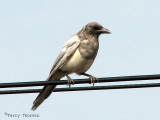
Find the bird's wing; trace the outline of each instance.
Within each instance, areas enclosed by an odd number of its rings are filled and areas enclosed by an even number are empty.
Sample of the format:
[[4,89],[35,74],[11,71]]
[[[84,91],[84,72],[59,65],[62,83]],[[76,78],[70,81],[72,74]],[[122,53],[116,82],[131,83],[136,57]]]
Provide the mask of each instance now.
[[78,36],[76,35],[75,35],[71,37],[64,45],[61,52],[57,58],[50,72],[50,75],[48,76],[52,76],[53,74],[54,73],[64,65],[74,53],[78,47],[80,43],[80,40]]

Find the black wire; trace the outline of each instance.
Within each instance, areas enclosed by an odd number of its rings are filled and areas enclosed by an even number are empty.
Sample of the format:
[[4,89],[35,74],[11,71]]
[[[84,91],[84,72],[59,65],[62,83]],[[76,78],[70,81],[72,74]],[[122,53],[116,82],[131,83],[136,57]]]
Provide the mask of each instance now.
[[[94,90],[112,89],[120,89],[133,88],[137,88],[154,87],[160,87],[160,83],[150,83],[146,84],[137,84],[121,85],[117,85],[101,86],[81,87],[63,88],[57,88],[53,91],[56,92],[73,91],[77,91]],[[130,76],[112,77],[98,78],[98,83],[103,82],[121,82],[130,81],[147,80],[151,80],[160,79],[160,74],[155,74],[157,75],[146,75]],[[64,85],[68,84],[67,80],[63,80],[59,81],[42,81],[24,82],[6,83],[2,83],[0,84],[0,88],[15,87],[23,87],[36,86],[53,85]],[[28,93],[37,93],[41,91],[41,89],[25,89],[23,90],[6,90],[0,91],[0,94],[11,94]],[[74,84],[79,84],[88,83],[92,82],[88,79],[74,79]]]
[[[57,88],[53,91],[56,92],[64,92],[75,91],[79,91],[94,90],[103,90],[107,89],[105,90],[116,89],[123,89],[136,88],[140,88],[155,87],[160,87],[160,83],[151,83],[147,84],[134,84],[122,85],[118,85],[102,86],[96,86],[92,87],[94,86],[86,87],[79,87],[63,88]],[[13,94],[28,93],[38,93],[43,89],[27,89],[23,90],[8,90],[0,91],[1,96],[3,94]]]
[[[52,85],[64,85],[68,84],[67,80],[61,80],[59,81],[38,81],[26,82],[22,82],[6,83],[2,83],[0,84],[0,88],[18,87],[22,87],[37,86]],[[151,80],[160,79],[160,74],[155,74],[157,75],[144,75],[132,76],[128,76],[114,77],[110,77],[98,78],[98,83],[105,82],[118,82],[131,81],[146,80]],[[74,80],[74,84],[79,84],[88,83],[92,82],[88,79],[72,79]]]

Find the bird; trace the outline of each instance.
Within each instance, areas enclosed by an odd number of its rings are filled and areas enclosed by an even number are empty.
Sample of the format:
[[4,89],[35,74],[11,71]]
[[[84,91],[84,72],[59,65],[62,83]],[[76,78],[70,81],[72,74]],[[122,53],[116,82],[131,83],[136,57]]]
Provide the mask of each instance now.
[[[64,77],[66,76],[68,80],[69,83],[68,84],[74,83],[74,82],[69,76],[69,74],[76,73],[76,74],[85,76],[89,77],[92,83],[94,83],[95,80],[97,80],[97,78],[91,75],[86,73],[86,71],[90,68],[94,61],[98,51],[99,47],[99,39],[98,39],[101,34],[111,34],[111,31],[105,28],[100,24],[96,22],[91,22],[87,24],[79,31],[79,32],[71,37],[64,45],[59,55],[55,61],[53,66],[46,81],[50,81],[59,80]],[[44,100],[48,98],[53,91],[55,89],[56,85],[45,85],[42,90],[37,97],[33,103],[32,109],[33,111],[37,109]]]

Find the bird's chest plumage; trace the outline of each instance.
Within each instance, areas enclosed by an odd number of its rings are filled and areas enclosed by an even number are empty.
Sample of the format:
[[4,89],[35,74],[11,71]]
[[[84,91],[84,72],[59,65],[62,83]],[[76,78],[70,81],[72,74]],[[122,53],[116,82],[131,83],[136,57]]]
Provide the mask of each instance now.
[[79,49],[77,49],[73,55],[68,61],[69,62],[65,62],[67,63],[60,69],[63,71],[69,72],[72,73],[83,73],[87,71],[90,67],[92,64],[94,60],[95,59],[87,59],[83,58],[79,51]]
[[88,44],[87,40],[86,42],[85,40],[83,43],[79,45],[79,46],[75,52],[72,56],[65,64],[61,69],[61,70],[72,73],[78,73],[78,74],[86,72],[91,66],[93,63],[97,53],[98,49],[98,44]]
[[82,56],[83,57],[87,59],[94,59],[96,56],[98,51],[99,45],[98,39],[94,39],[96,40],[85,40],[81,41],[79,48],[79,50]]

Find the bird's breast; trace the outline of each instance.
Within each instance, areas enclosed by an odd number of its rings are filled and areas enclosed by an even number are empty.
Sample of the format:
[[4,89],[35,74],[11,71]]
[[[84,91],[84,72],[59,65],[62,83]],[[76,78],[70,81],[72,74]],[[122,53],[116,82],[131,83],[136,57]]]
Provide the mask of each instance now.
[[92,39],[90,40],[85,40],[81,41],[79,48],[80,53],[82,56],[83,57],[87,59],[94,59],[96,56],[98,51],[99,45],[98,39],[94,39],[96,40]]
[[83,57],[82,56],[80,53],[79,49],[78,48],[72,56],[61,69],[61,70],[66,71],[71,73],[75,72],[73,73],[83,73],[87,71],[90,67],[92,64],[94,60],[95,59],[87,59]]

